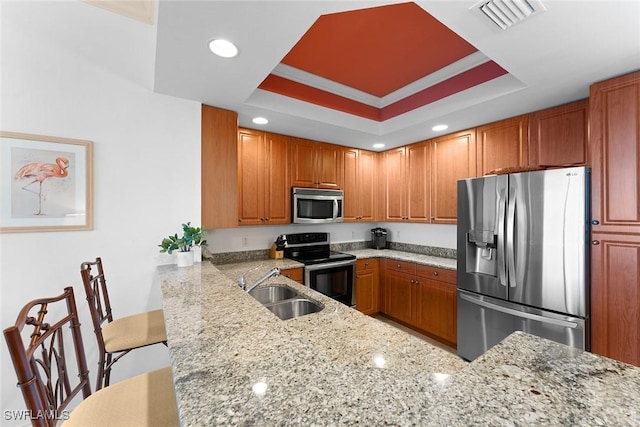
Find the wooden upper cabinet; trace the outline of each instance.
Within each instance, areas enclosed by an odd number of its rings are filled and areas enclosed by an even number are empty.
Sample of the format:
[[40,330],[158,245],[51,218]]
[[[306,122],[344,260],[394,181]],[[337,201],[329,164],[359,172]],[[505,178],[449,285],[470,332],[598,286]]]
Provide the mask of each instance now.
[[430,162],[431,158],[430,154],[431,144],[424,142],[416,144],[407,147],[406,153],[406,173],[407,199],[406,213],[408,221],[413,222],[431,222],[431,185]]
[[285,224],[290,222],[290,200],[288,178],[288,144],[289,138],[285,136],[246,129],[241,129],[238,133],[238,163],[237,167],[238,183],[238,223],[242,225]]
[[430,148],[429,143],[425,142],[390,150],[384,153],[384,189],[385,193],[384,204],[384,221],[430,222],[430,187],[431,181],[429,172]]
[[475,130],[467,130],[438,138],[430,141],[431,145],[431,178],[432,182],[431,207],[431,222],[438,224],[455,224],[457,220],[457,180],[476,176],[476,151]]
[[594,231],[601,232],[640,233],[640,72],[636,72],[592,85],[590,89],[590,150],[592,173],[592,218],[599,223],[593,226]]
[[346,148],[341,150],[342,180],[341,186],[344,192],[343,213],[344,222],[367,221],[375,221],[375,215],[376,192],[375,177],[376,153],[357,149]]
[[339,188],[341,176],[340,171],[340,153],[341,149],[337,146],[299,138],[292,138],[291,145],[291,185],[295,187]]
[[589,125],[589,100],[583,100],[535,112],[529,115],[529,165],[534,166],[550,166],[587,165]]
[[266,222],[270,224],[287,224],[291,222],[291,193],[289,181],[289,164],[288,157],[290,141],[290,137],[278,134],[265,133],[266,164],[267,168],[265,181],[267,182],[267,186],[265,190],[266,197],[265,202],[265,212]]
[[528,116],[524,115],[496,122],[476,128],[477,148],[477,158],[478,172],[480,176],[487,174],[492,171],[503,168],[524,166],[528,166]]
[[262,132],[242,129],[238,133],[238,197],[239,223],[243,225],[262,224],[264,221],[264,202],[265,198],[264,185],[264,178],[266,174],[266,168],[264,162],[265,153],[264,142],[264,133]]
[[236,169],[237,159],[238,117],[236,112],[208,106],[202,104],[201,115],[201,215],[202,227],[206,229],[217,228],[227,228],[237,226],[238,185],[238,177]]
[[383,210],[384,208],[383,221],[403,221],[408,218],[406,211],[406,156],[407,146],[394,149],[383,152],[383,160],[384,170],[383,179],[384,203]]

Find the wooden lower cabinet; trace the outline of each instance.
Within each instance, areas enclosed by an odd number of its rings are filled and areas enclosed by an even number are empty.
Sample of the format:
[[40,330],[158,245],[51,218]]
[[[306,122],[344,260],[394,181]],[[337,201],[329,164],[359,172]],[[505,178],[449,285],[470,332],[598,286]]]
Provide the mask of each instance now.
[[416,273],[419,289],[419,297],[417,305],[417,327],[435,336],[455,347],[457,342],[457,297],[456,272],[452,270],[447,270],[418,265]]
[[380,312],[379,303],[380,300],[379,259],[361,259],[356,261],[356,278],[355,283],[356,305],[356,309],[364,314],[371,315]]
[[299,268],[283,269],[281,271],[281,275],[285,277],[295,281],[301,284],[303,284],[303,268],[301,267],[297,267]]
[[384,260],[384,264],[382,276],[384,295],[383,313],[391,318],[420,331],[435,339],[454,347],[456,346],[457,316],[456,287],[456,275],[455,271],[419,265],[413,263]]
[[591,322],[592,352],[635,365],[640,367],[640,235],[593,233],[591,256],[592,269],[591,286]]

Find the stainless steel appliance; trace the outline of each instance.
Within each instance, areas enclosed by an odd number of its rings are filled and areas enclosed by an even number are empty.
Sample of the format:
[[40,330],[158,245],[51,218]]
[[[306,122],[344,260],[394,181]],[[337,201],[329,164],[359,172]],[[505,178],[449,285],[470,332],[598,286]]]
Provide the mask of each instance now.
[[332,190],[294,187],[292,190],[292,219],[293,223],[308,224],[321,224],[343,222],[343,190]]
[[372,247],[375,249],[385,249],[387,242],[387,230],[383,228],[378,227],[371,229],[372,239]]
[[589,278],[588,274],[589,188],[589,169],[584,167],[559,169],[488,176],[482,178],[458,180],[457,271],[458,288],[457,349],[459,356],[472,361],[517,329],[554,340],[581,349],[589,350]]
[[319,232],[317,233],[305,233],[289,234],[285,235],[286,242],[284,253],[285,257],[304,263],[304,285],[309,287],[349,306],[355,306],[354,286],[355,282],[355,266],[356,256],[330,250],[329,233]]

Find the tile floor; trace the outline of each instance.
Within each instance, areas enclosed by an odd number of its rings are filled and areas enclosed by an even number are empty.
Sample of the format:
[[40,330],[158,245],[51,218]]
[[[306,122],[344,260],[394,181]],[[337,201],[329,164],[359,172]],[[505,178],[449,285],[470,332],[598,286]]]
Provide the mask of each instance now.
[[457,354],[456,349],[448,346],[444,344],[418,332],[412,329],[398,323],[381,315],[379,315],[374,318],[394,327],[419,338],[435,346],[445,350],[453,354]]

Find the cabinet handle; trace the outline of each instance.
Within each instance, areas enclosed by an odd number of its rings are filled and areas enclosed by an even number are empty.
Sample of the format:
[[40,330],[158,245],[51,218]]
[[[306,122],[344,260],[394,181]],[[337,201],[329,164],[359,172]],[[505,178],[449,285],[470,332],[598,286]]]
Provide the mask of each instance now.
[[415,284],[415,280],[413,279],[411,279],[410,282],[411,284]]
[[361,277],[358,275],[356,275],[356,279],[359,279]]
[[415,283],[417,285],[421,284],[420,283],[419,280],[416,280]]
[[401,264],[398,264],[397,267],[399,269],[401,269]]
[[591,223],[593,225],[598,225],[601,223],[597,220],[592,220]]
[[266,217],[265,219],[266,221],[270,221],[270,217]]
[[438,276],[440,274],[436,271],[434,271],[434,276]]
[[287,278],[291,278],[290,274],[288,274],[284,276]]
[[365,262],[365,267],[368,267],[369,263],[367,262]]
[[596,246],[600,244],[600,241],[596,240],[594,240],[590,243],[592,243],[592,245]]

